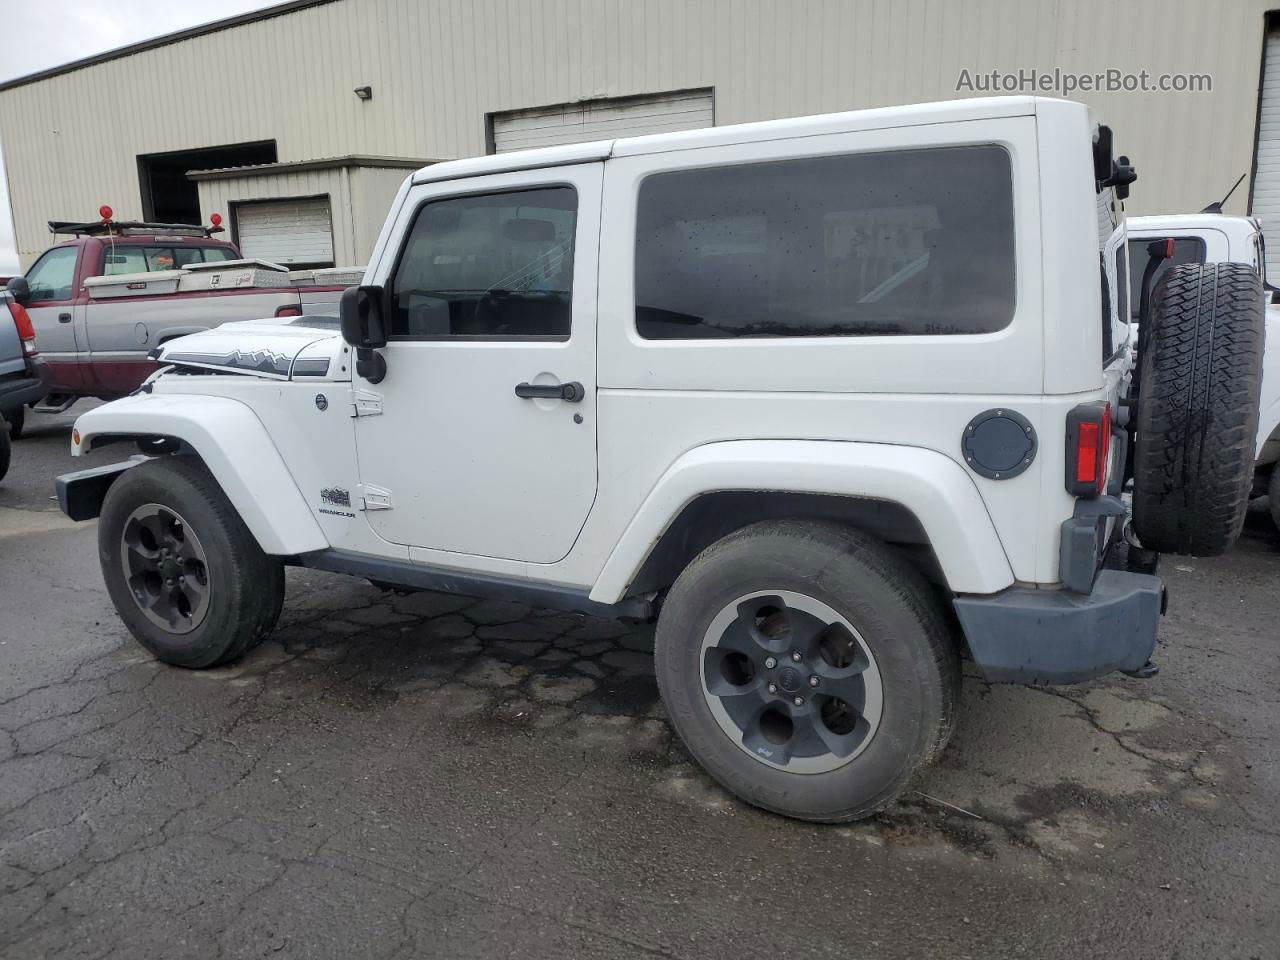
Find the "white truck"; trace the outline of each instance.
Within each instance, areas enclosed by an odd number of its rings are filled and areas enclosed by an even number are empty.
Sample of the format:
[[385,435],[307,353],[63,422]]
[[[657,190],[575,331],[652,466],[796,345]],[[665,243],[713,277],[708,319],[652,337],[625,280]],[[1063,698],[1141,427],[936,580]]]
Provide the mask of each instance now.
[[[1209,393],[1256,405],[1263,294],[1256,273],[1233,264],[1176,268],[1153,326],[1192,315],[1205,331],[1235,329],[1174,352],[1156,338],[1142,396],[1132,397],[1124,202],[1134,171],[1084,105],[1024,96],[927,104],[572,145],[434,164],[405,180],[362,283],[343,294],[340,331],[308,319],[230,324],[161,346],[162,369],[136,394],[81,415],[71,438],[75,456],[120,441],[153,441],[166,455],[111,464],[58,478],[59,503],[72,519],[97,518],[102,574],[119,615],[140,643],[167,663],[201,669],[237,658],[269,634],[284,603],[286,564],[336,571],[406,588],[495,596],[657,623],[655,668],[670,719],[694,757],[728,789],[762,808],[813,821],[848,821],[881,809],[945,746],[958,710],[962,651],[994,681],[1067,684],[1119,670],[1148,675],[1165,596],[1159,578],[1104,566],[1124,520],[1126,421],[1158,420],[1137,433],[1139,465],[1184,452],[1220,409],[1154,389],[1232,350],[1237,375],[1215,381]],[[1206,480],[1194,462],[1146,497],[1194,494],[1178,522],[1147,518],[1149,547],[1219,552],[1239,533],[1239,516],[1196,500]],[[1219,297],[1195,299],[1187,285],[1221,280]],[[1230,484],[1248,486],[1248,464]]]
[[[1246,265],[1266,281],[1265,245],[1261,225],[1256,218],[1201,213],[1197,214],[1137,217],[1129,219],[1132,303],[1136,322],[1143,277],[1148,265],[1152,265],[1153,287],[1169,268],[1181,264],[1207,264],[1232,262]],[[1273,302],[1266,307],[1266,344],[1264,353],[1259,422],[1254,444],[1255,464],[1253,494],[1260,497],[1268,494],[1270,514],[1276,526],[1280,529],[1280,470],[1275,469],[1280,457],[1280,305]]]

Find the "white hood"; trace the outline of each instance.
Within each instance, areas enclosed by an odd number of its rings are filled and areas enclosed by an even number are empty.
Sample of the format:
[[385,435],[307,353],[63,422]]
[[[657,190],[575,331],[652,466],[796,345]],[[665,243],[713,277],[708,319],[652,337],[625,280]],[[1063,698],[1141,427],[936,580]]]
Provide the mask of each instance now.
[[350,376],[343,361],[344,347],[335,317],[299,317],[235,322],[168,341],[151,352],[149,358],[166,365],[237,373],[274,379],[347,380]]

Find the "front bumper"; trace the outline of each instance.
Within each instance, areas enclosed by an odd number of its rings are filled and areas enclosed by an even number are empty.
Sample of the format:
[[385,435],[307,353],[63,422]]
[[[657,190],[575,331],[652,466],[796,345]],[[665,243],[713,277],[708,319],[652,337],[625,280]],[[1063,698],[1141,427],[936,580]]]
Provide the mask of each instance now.
[[1156,576],[1105,569],[1099,573],[1087,595],[1066,590],[1041,590],[1029,587],[1012,587],[992,596],[959,596],[953,601],[974,661],[985,678],[994,682],[1013,682],[1042,685],[1076,683],[1119,670],[1138,670],[1151,658],[1164,605],[1164,586]]
[[107,490],[123,472],[145,461],[146,457],[139,456],[127,461],[108,464],[60,476],[55,479],[55,492],[61,511],[73,520],[80,521],[98,518]]
[[45,397],[49,391],[51,380],[51,373],[47,364],[39,359],[27,360],[27,375],[7,380],[0,380],[0,410],[13,410],[25,405],[37,402]]

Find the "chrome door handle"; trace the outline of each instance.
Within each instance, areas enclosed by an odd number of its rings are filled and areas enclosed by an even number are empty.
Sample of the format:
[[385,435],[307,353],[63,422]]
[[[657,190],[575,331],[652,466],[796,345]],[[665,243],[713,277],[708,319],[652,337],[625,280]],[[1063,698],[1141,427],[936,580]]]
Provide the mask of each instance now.
[[585,395],[585,391],[581,383],[575,382],[560,384],[538,385],[522,382],[515,386],[515,396],[522,398],[535,398],[556,399],[574,403],[581,401]]

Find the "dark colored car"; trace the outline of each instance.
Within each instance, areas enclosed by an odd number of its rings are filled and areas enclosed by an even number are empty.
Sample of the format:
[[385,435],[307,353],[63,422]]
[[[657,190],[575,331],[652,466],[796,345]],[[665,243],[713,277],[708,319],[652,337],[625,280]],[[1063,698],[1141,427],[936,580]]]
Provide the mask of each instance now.
[[48,392],[50,379],[49,369],[38,355],[34,330],[30,318],[25,309],[6,293],[0,291],[0,479],[7,473],[10,461],[10,441],[22,432],[26,407],[41,400]]

